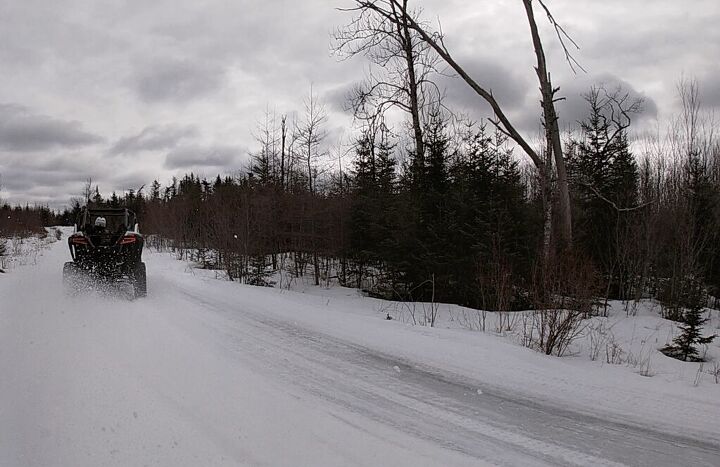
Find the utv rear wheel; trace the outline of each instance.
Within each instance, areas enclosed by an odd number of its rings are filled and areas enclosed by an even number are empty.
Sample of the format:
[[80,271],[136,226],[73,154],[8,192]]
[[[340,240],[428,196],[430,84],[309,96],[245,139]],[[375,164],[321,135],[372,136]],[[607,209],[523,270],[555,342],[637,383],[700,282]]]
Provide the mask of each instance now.
[[135,267],[133,282],[135,297],[138,298],[147,296],[147,285],[146,268],[145,264],[141,262]]

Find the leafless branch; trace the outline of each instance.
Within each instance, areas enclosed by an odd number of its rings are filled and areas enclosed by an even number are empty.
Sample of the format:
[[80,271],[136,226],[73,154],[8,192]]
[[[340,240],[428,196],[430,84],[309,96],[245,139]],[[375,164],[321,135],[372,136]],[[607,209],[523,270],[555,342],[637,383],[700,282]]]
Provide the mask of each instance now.
[[559,23],[555,19],[549,9],[545,4],[543,0],[537,0],[545,12],[549,21],[554,28],[558,39],[564,52],[565,58],[573,72],[576,73],[576,67],[587,74],[587,72],[571,53],[566,43],[567,40],[576,50],[580,49],[578,45]]

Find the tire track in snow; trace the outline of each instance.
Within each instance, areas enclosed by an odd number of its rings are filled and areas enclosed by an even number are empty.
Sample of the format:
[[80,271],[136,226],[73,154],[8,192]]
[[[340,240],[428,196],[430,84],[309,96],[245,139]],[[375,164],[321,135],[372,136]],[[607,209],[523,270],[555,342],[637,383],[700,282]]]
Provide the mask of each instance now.
[[511,395],[483,389],[481,396],[476,389],[485,385],[402,360],[278,319],[193,291],[177,290],[206,309],[213,309],[221,317],[215,328],[231,351],[262,372],[279,378],[291,388],[296,387],[330,403],[366,416],[452,450],[494,463],[517,465],[518,455],[534,464],[563,465],[720,465],[720,447],[713,444],[580,414],[516,398]]

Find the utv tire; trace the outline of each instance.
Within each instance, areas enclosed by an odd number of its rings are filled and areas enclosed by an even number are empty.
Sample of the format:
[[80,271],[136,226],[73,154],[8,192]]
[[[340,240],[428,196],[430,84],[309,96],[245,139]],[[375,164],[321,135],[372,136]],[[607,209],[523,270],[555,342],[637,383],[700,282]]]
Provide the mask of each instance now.
[[140,262],[135,268],[133,282],[135,298],[146,297],[147,295],[147,285],[146,268],[145,263]]

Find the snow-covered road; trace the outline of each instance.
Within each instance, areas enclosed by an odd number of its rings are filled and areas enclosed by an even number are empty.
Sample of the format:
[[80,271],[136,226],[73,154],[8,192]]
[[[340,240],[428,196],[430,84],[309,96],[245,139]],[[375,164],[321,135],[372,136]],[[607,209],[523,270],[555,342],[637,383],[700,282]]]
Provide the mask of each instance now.
[[[60,275],[67,253],[63,240],[53,245],[34,266],[22,267],[0,279],[0,466],[204,466],[229,465],[312,466],[597,465],[720,466],[720,437],[711,421],[672,435],[668,426],[653,427],[652,418],[623,417],[611,410],[576,409],[545,397],[532,397],[533,389],[522,391],[449,365],[438,365],[453,333],[439,334],[380,319],[336,310],[330,299],[277,290],[248,287],[194,276],[184,265],[164,255],[148,253],[149,297],[135,301],[93,295],[72,299],[63,296]],[[432,351],[441,355],[436,360],[418,357]],[[687,407],[700,410],[702,400]],[[487,357],[481,351],[468,359]]]

